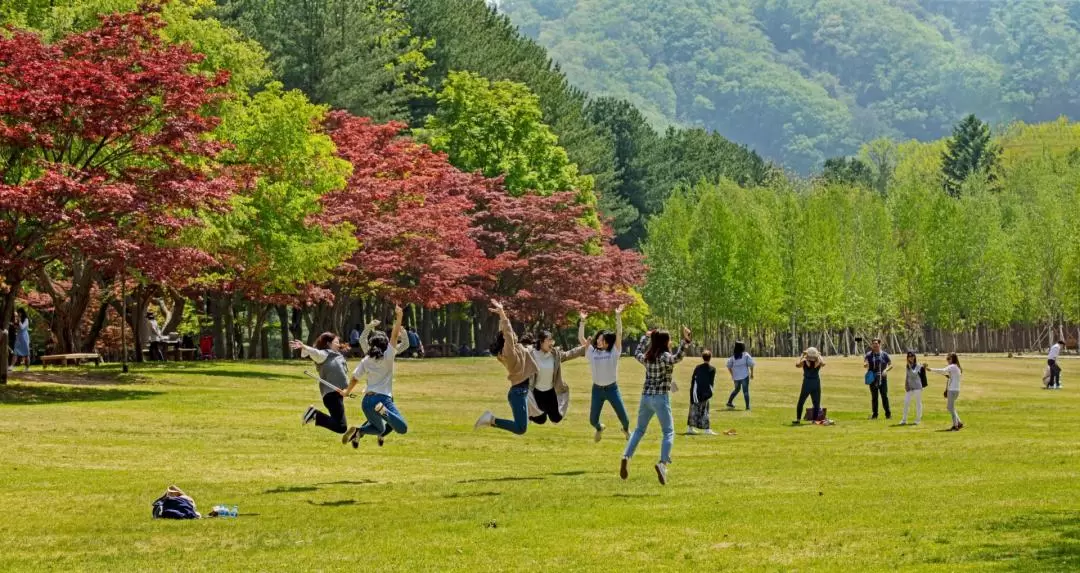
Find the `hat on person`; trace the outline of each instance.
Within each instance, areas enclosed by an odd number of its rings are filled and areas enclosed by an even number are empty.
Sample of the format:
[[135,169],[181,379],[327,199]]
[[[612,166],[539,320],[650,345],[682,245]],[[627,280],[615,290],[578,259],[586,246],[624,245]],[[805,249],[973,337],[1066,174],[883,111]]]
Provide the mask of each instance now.
[[807,357],[815,360],[820,359],[821,356],[819,351],[814,347],[809,347],[806,351]]

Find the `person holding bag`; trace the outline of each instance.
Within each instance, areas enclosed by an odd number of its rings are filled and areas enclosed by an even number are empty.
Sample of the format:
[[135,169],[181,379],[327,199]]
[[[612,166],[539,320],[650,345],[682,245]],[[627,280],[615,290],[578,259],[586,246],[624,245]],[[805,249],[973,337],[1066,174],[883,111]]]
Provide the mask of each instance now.
[[703,362],[696,367],[693,373],[690,392],[691,404],[689,409],[687,433],[691,435],[697,434],[699,430],[708,435],[716,435],[710,427],[709,410],[715,380],[716,370],[710,363],[712,356],[710,350],[704,350],[701,356]]

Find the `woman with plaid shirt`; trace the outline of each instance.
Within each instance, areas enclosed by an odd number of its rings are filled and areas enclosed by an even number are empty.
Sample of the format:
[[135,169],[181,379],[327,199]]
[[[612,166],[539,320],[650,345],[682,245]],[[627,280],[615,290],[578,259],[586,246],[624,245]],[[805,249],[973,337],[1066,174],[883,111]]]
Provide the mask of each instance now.
[[691,340],[691,331],[683,326],[683,340],[672,353],[672,341],[669,333],[664,330],[653,331],[642,338],[637,350],[636,359],[645,366],[646,373],[641,400],[639,407],[636,429],[631,433],[621,462],[620,477],[625,480],[628,476],[628,465],[654,415],[658,418],[662,432],[662,439],[660,460],[655,466],[659,482],[665,486],[667,479],[667,470],[674,438],[674,429],[670,398],[673,371],[676,364],[682,360],[685,347]]

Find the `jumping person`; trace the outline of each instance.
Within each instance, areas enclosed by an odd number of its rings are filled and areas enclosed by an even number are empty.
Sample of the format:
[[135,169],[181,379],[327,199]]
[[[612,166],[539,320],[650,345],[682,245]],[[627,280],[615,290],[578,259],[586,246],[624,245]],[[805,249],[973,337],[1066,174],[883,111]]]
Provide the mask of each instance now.
[[963,423],[960,419],[956,407],[956,402],[960,392],[962,373],[958,357],[956,353],[950,353],[947,357],[948,366],[943,369],[930,369],[931,371],[943,374],[948,377],[948,384],[943,396],[947,399],[947,408],[952,418],[952,427],[947,431],[958,431],[964,427]]
[[528,398],[531,381],[537,372],[537,366],[531,350],[519,342],[504,308],[498,301],[492,300],[491,312],[497,313],[499,317],[499,331],[489,349],[491,353],[503,365],[507,372],[507,377],[511,385],[507,397],[513,416],[512,420],[496,418],[490,410],[483,413],[474,425],[475,430],[485,427],[495,427],[521,436],[527,432],[529,417]]
[[636,358],[645,368],[645,377],[635,430],[631,434],[621,461],[620,477],[625,480],[628,476],[628,465],[647,429],[653,416],[657,417],[661,426],[662,436],[660,459],[655,468],[660,484],[665,485],[667,481],[667,468],[671,461],[671,454],[674,438],[674,429],[670,398],[672,386],[672,376],[675,365],[682,360],[685,348],[691,341],[691,331],[683,326],[681,342],[673,353],[670,334],[664,330],[655,330],[648,333],[641,339],[637,349]]
[[1061,369],[1058,363],[1059,356],[1065,344],[1063,340],[1058,339],[1054,345],[1050,348],[1047,358],[1047,364],[1050,370],[1050,377],[1046,386],[1047,389],[1060,389],[1061,386],[1060,381]]
[[606,427],[599,419],[605,401],[609,402],[621,424],[624,437],[629,440],[629,421],[617,382],[618,374],[618,363],[622,350],[622,340],[623,328],[621,315],[624,307],[620,305],[615,310],[616,332],[601,330],[596,333],[591,342],[585,337],[585,323],[587,316],[585,312],[580,313],[580,318],[578,334],[580,344],[586,346],[585,357],[589,363],[593,383],[591,395],[590,416],[590,424],[595,428],[594,441],[599,442]]
[[[399,306],[395,306],[395,320],[389,339],[383,332],[376,332],[361,338],[363,349],[366,355],[354,371],[348,387],[343,394],[348,396],[366,374],[367,386],[361,406],[368,421],[359,427],[350,427],[342,437],[342,444],[352,442],[354,448],[358,447],[360,436],[365,435],[377,435],[380,447],[384,442],[384,438],[392,431],[402,434],[408,433],[407,423],[397,408],[392,397],[395,357],[408,349],[408,340],[402,329],[403,309]],[[369,333],[378,323],[374,322],[366,327],[364,333]],[[392,348],[389,340],[399,340],[398,344]]]
[[878,404],[879,395],[886,419],[891,419],[891,413],[888,395],[888,385],[887,374],[892,368],[891,359],[887,353],[881,349],[881,340],[876,338],[872,340],[871,349],[864,357],[864,368],[873,375],[873,381],[870,385],[872,413],[869,419],[878,419]]
[[701,355],[703,362],[697,366],[693,372],[690,391],[691,403],[688,416],[688,434],[697,434],[699,430],[708,435],[717,435],[710,427],[709,406],[713,392],[716,370],[710,363],[712,355],[709,350],[704,350]]
[[926,367],[917,363],[917,357],[914,351],[909,350],[906,355],[905,376],[905,399],[902,419],[900,425],[907,425],[910,402],[914,399],[916,403],[916,418],[912,425],[919,425],[923,414],[922,390],[927,386]]
[[27,312],[24,307],[17,310],[18,317],[17,322],[17,332],[15,337],[14,350],[14,355],[15,359],[12,368],[17,367],[21,359],[25,366],[25,371],[29,371],[30,361],[30,337],[29,330],[30,326]]
[[754,375],[755,362],[745,348],[745,344],[741,341],[735,341],[732,357],[728,358],[726,365],[734,383],[734,388],[729,397],[726,404],[728,409],[735,409],[733,402],[741,390],[744,397],[746,411],[750,411],[751,407],[750,403],[749,384]]
[[290,346],[293,350],[301,350],[301,357],[309,357],[317,366],[318,374],[322,381],[318,383],[322,396],[323,403],[329,414],[321,412],[313,405],[309,405],[302,418],[304,426],[314,420],[316,425],[327,429],[338,434],[344,434],[348,428],[343,400],[348,394],[345,390],[348,385],[348,375],[346,359],[342,352],[346,350],[336,335],[330,332],[324,332],[316,339],[314,347],[307,346],[298,340],[291,341]]
[[821,388],[820,369],[826,365],[817,348],[811,347],[803,352],[795,367],[803,369],[803,380],[797,405],[797,415],[792,425],[800,425],[806,399],[810,398],[814,409],[813,420],[817,421],[821,416],[820,402],[821,398]]
[[531,421],[537,424],[543,424],[550,420],[552,424],[558,424],[564,417],[569,404],[569,389],[562,377],[561,363],[584,356],[588,345],[581,345],[569,351],[563,351],[554,347],[554,340],[551,332],[544,330],[538,333],[531,349],[532,356],[537,366],[537,371],[530,380],[529,411]]

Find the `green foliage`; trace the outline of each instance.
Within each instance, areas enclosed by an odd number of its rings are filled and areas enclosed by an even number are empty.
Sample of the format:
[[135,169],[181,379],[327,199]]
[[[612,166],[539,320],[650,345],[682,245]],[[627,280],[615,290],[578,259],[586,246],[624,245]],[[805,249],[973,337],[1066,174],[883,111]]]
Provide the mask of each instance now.
[[942,159],[942,167],[945,189],[952,196],[959,196],[962,186],[969,177],[976,175],[993,180],[993,169],[997,162],[1000,151],[992,141],[989,125],[981,121],[972,114],[968,116],[954,128],[952,137],[946,143],[947,147]]
[[427,55],[434,43],[416,36],[406,19],[402,2],[388,0],[221,0],[221,13],[227,21],[261,43],[270,52],[272,68],[288,89],[300,89],[316,101],[381,121],[408,118],[410,101],[429,95],[424,73],[432,63]]
[[823,168],[822,177],[826,182],[839,184],[854,185],[861,185],[868,188],[874,187],[874,175],[870,166],[858,157],[846,158],[831,158],[825,161]]

